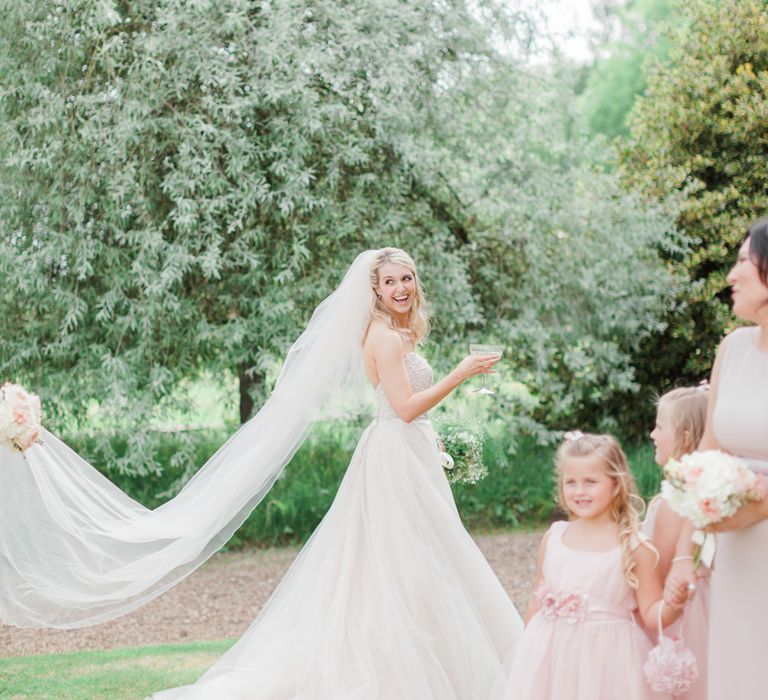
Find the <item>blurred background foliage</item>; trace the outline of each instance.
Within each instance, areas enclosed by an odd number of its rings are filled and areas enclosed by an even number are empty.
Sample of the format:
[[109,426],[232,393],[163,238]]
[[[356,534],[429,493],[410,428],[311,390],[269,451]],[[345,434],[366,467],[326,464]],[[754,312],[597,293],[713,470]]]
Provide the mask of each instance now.
[[[674,385],[699,381],[709,370],[719,338],[731,325],[724,278],[748,222],[768,212],[768,176],[764,167],[768,137],[768,5],[754,0],[601,0],[591,62],[563,57],[534,4],[481,0],[475,2],[251,0],[0,1],[0,267],[5,289],[0,304],[0,377],[23,382],[42,396],[49,426],[138,499],[153,506],[171,495],[267,396],[285,350],[361,248],[404,246],[416,259],[434,311],[434,331],[423,351],[440,373],[462,358],[470,341],[499,342],[506,350],[493,402],[461,391],[440,409],[484,425],[489,476],[477,485],[454,487],[461,512],[474,528],[543,523],[552,516],[551,451],[560,429],[610,430],[626,440],[643,490],[650,495],[659,481],[644,439],[652,424],[655,396]],[[365,418],[319,426],[233,542],[302,540],[329,505]]]

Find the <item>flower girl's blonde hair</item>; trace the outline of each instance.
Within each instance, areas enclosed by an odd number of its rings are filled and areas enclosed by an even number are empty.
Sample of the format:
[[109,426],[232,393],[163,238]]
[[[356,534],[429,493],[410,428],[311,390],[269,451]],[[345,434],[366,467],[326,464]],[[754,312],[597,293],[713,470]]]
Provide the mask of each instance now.
[[657,403],[657,410],[664,408],[669,409],[669,418],[675,437],[675,443],[672,457],[678,459],[682,456],[696,450],[702,438],[706,423],[707,408],[709,396],[709,387],[706,383],[697,387],[683,387],[671,390],[660,397]]
[[[409,343],[416,345],[427,337],[430,329],[428,306],[426,300],[413,259],[403,249],[388,247],[378,250],[370,269],[370,282],[372,290],[372,297],[371,320],[378,319],[397,332]],[[407,268],[414,277],[415,285],[415,293],[408,320],[408,327],[404,329],[396,326],[390,313],[378,297],[375,291],[379,284],[379,273],[382,267],[389,263],[398,264]]]
[[558,503],[563,510],[569,513],[564,495],[562,465],[567,458],[599,455],[605,467],[606,473],[614,482],[616,487],[610,508],[611,517],[618,525],[620,542],[622,551],[622,566],[625,579],[632,588],[637,588],[639,584],[634,571],[633,549],[641,543],[652,549],[654,548],[639,535],[641,516],[645,506],[638,492],[626,456],[616,439],[610,435],[586,434],[578,433],[566,433],[566,438],[557,451],[555,460],[558,474]]

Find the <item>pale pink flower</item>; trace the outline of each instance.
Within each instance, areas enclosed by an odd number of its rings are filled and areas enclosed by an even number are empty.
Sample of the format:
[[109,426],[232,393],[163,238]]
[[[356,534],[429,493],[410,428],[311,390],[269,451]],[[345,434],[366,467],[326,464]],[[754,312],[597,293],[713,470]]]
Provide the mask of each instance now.
[[583,621],[587,615],[587,596],[576,592],[557,590],[548,584],[543,583],[534,592],[534,598],[538,605],[541,613],[546,619],[553,620],[560,618],[571,624]]
[[40,438],[40,425],[41,407],[39,399],[36,395],[27,392],[17,385],[7,382],[0,387],[0,443],[19,451],[27,450]]
[[721,511],[717,502],[715,499],[705,498],[700,501],[699,505],[703,513],[711,517],[714,521],[721,518]]
[[700,467],[692,467],[686,471],[685,476],[685,481],[693,486],[703,472],[703,469]]
[[559,617],[563,618],[568,622],[572,624],[582,621],[586,618],[587,613],[586,596],[570,592],[562,592],[557,607]]
[[554,619],[557,615],[556,609],[557,601],[557,593],[552,587],[547,584],[543,583],[534,592],[534,598],[543,616],[548,619]]
[[764,499],[768,493],[768,489],[766,485],[765,475],[761,473],[757,475],[757,476],[750,490],[750,495],[753,500],[759,501]]
[[696,659],[692,652],[685,647],[682,639],[673,639],[663,636],[659,639],[659,644],[652,649],[644,666],[645,677],[652,691],[676,696],[687,692],[699,675]]

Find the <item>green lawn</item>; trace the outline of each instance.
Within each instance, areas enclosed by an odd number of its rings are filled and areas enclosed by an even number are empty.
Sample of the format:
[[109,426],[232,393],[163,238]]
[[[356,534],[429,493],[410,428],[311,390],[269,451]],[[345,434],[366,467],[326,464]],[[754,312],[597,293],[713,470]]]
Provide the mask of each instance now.
[[231,640],[101,651],[92,651],[46,656],[34,656],[0,659],[0,699],[5,700],[141,700],[152,692],[193,682],[214,663],[217,658],[233,644]]

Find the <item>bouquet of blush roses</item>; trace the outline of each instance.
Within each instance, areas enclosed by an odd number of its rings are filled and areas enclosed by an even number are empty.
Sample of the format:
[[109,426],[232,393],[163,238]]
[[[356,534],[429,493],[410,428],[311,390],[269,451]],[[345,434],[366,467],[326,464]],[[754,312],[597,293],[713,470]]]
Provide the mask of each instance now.
[[664,467],[665,479],[661,486],[661,492],[674,512],[691,521],[696,529],[702,529],[734,514],[742,505],[752,500],[762,500],[766,494],[766,486],[762,475],[756,475],[742,460],[717,450],[709,450],[685,455],[679,460],[672,459]]
[[484,436],[481,428],[467,424],[462,424],[451,420],[445,419],[438,421],[437,431],[443,444],[441,459],[448,479],[451,483],[476,483],[487,475],[488,470],[483,460],[483,448]]
[[41,406],[38,396],[26,391],[18,385],[7,382],[0,387],[0,443],[18,451],[23,451],[29,448],[38,440],[40,432]]

